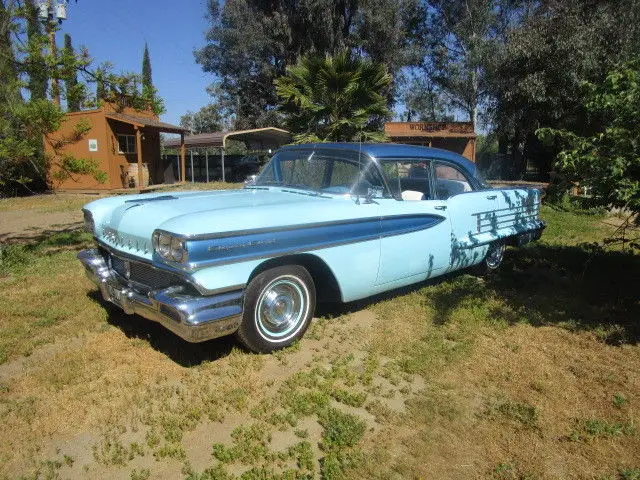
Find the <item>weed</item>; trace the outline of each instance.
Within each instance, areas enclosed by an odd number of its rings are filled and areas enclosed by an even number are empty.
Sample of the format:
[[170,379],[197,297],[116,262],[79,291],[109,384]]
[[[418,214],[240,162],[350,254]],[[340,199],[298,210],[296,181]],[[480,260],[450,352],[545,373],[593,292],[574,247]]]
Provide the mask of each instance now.
[[291,395],[284,399],[284,405],[292,410],[293,414],[305,416],[320,412],[328,406],[329,402],[329,394],[314,390],[302,393],[298,392],[291,392]]
[[597,438],[603,438],[623,435],[626,436],[633,436],[636,432],[636,428],[634,424],[612,423],[605,420],[597,419],[576,419],[574,428],[568,436],[569,440],[574,441],[588,441]]
[[189,471],[186,475],[185,480],[232,480],[236,478],[235,476],[228,473],[222,464],[217,464],[215,467],[209,468],[200,473]]
[[58,460],[46,460],[40,462],[33,473],[30,477],[22,477],[22,480],[56,480],[60,479],[59,471],[64,463]]
[[490,418],[500,418],[522,426],[528,428],[537,428],[538,424],[538,414],[536,408],[528,403],[520,402],[516,402],[499,398],[488,400],[483,414]]
[[627,399],[621,394],[619,393],[615,393],[613,403],[616,408],[621,408],[627,403]]
[[103,436],[102,442],[92,447],[94,457],[97,462],[107,466],[113,465],[122,466],[126,465],[129,461],[133,460],[136,456],[144,456],[144,449],[137,443],[133,442],[127,448],[119,439],[119,434],[124,433],[123,430],[110,428]]
[[157,459],[170,458],[178,460],[184,460],[186,457],[186,453],[184,449],[181,444],[173,443],[167,443],[154,451],[153,455]]
[[365,408],[370,413],[374,416],[377,423],[383,424],[391,422],[396,417],[394,411],[385,403],[381,401],[376,399],[368,403]]
[[534,480],[539,477],[535,474],[524,472],[519,468],[517,464],[507,463],[499,463],[491,473],[491,478],[497,480]]
[[159,445],[160,441],[160,437],[152,430],[146,431],[145,438],[146,443],[150,448],[154,448]]
[[354,447],[362,438],[366,430],[366,423],[352,414],[344,413],[337,409],[330,407],[325,410],[319,417],[319,423],[323,426],[324,430],[322,434],[322,449],[328,452],[339,451],[349,447]]
[[538,416],[536,408],[526,403],[510,402],[506,402],[498,405],[498,412],[507,418],[517,422],[527,427],[532,428],[537,427]]
[[359,392],[352,392],[348,390],[342,389],[336,389],[331,392],[331,396],[337,401],[346,405],[356,407],[361,407],[366,400],[367,396],[365,393]]
[[291,458],[294,458],[299,469],[304,470],[310,472],[314,472],[314,457],[312,448],[310,443],[306,441],[298,443],[289,448],[288,453]]
[[640,480],[640,468],[631,468],[627,469],[623,469],[619,471],[620,480]]
[[237,427],[232,431],[231,436],[233,440],[233,446],[227,447],[222,444],[217,443],[212,446],[212,455],[218,460],[224,463],[231,463],[237,461],[249,465],[254,462],[267,457],[268,451],[268,444],[272,437],[264,424],[252,424],[247,426],[241,426]]
[[151,473],[149,469],[134,469],[131,471],[130,478],[132,480],[147,480],[151,477]]
[[329,452],[325,457],[321,459],[321,476],[322,480],[339,480],[343,479],[347,470],[356,470],[363,464],[364,458],[362,454],[357,450],[345,451]]
[[437,390],[430,389],[423,392],[418,396],[409,399],[405,402],[407,409],[407,413],[418,421],[426,425],[432,424],[434,420],[443,419],[450,421],[455,420],[460,414],[460,408],[457,401],[451,394]]

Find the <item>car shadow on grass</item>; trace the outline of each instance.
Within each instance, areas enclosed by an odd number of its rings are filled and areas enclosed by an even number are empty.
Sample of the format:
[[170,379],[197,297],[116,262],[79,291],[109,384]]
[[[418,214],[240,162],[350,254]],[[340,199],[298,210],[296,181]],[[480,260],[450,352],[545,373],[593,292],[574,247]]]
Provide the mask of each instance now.
[[[573,246],[559,246],[538,242],[509,252],[502,267],[487,283],[487,289],[502,298],[515,311],[521,311],[527,322],[535,326],[558,325],[573,330],[592,331],[609,345],[636,344],[640,341],[640,256],[627,251],[605,249],[595,244],[585,244]],[[511,321],[523,321],[519,315]]]
[[318,316],[332,317],[349,314],[367,308],[375,303],[417,291],[422,292],[428,305],[434,309],[433,324],[443,325],[452,320],[452,314],[462,305],[472,303],[483,306],[491,296],[499,300],[489,313],[493,320],[505,321],[509,324],[527,323],[533,326],[555,325],[573,331],[591,331],[609,345],[636,344],[640,343],[640,256],[627,252],[606,250],[594,244],[571,246],[560,246],[537,242],[524,247],[508,249],[503,263],[497,271],[482,281],[468,274],[470,270],[463,270],[347,304],[319,304],[317,311]]
[[[316,317],[336,317],[353,313],[367,308],[379,302],[415,292],[421,292],[434,311],[433,324],[444,325],[452,319],[453,312],[461,305],[476,301],[479,306],[491,296],[503,301],[489,315],[496,320],[505,321],[509,324],[526,323],[535,326],[556,325],[572,331],[592,331],[605,342],[612,345],[637,344],[640,340],[640,257],[629,253],[605,250],[595,245],[559,246],[537,242],[521,248],[509,249],[501,266],[494,274],[483,280],[470,276],[467,269],[349,303],[318,303]],[[158,324],[136,315],[127,315],[118,308],[104,301],[98,291],[91,291],[89,296],[103,305],[108,313],[108,322],[122,330],[127,337],[143,339],[177,363],[186,367],[198,365],[205,361],[214,361],[229,354],[234,347],[239,347],[234,337],[230,336],[195,344],[184,341]]]
[[129,339],[140,339],[148,342],[151,347],[167,356],[173,361],[184,367],[196,366],[207,361],[213,361],[226,356],[237,346],[234,336],[228,336],[199,343],[193,343],[187,342],[155,322],[146,319],[138,315],[128,315],[116,306],[104,301],[99,291],[91,291],[87,294],[91,300],[100,303],[106,310],[108,323],[120,329]]

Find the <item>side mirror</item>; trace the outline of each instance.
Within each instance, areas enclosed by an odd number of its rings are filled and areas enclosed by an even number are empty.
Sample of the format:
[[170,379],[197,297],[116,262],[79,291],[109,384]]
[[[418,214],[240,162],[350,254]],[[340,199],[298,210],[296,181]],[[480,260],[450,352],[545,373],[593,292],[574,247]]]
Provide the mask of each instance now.
[[252,175],[248,176],[244,182],[244,186],[252,186],[256,184],[257,175],[253,174],[255,175]]

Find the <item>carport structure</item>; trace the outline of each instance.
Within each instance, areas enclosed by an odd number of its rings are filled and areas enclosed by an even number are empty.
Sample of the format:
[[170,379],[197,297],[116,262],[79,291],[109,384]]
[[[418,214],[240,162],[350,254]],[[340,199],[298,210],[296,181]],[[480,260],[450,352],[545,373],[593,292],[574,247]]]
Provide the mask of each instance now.
[[[292,136],[290,132],[276,127],[266,127],[254,129],[224,132],[200,133],[202,134],[189,135],[184,137],[184,143],[182,148],[189,150],[191,159],[191,170],[192,182],[194,177],[193,160],[193,151],[196,149],[219,148],[221,152],[221,163],[222,181],[226,182],[225,167],[225,153],[227,146],[227,141],[232,140],[244,143],[248,150],[254,150],[271,151],[291,142]],[[165,141],[164,148],[181,148],[180,139],[173,139]],[[207,183],[209,180],[209,172],[208,151],[205,149],[205,157],[206,173]],[[181,163],[181,178],[186,178],[186,168],[185,163]]]

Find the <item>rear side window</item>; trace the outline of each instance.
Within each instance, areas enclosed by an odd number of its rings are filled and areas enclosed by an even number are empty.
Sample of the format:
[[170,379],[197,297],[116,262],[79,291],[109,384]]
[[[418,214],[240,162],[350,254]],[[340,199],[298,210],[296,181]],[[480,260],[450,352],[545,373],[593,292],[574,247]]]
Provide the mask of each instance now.
[[425,199],[430,198],[430,193],[429,172],[430,166],[429,161],[422,159],[403,159],[399,160],[385,160],[381,165],[393,195],[397,198],[401,198],[404,192],[410,191],[422,193]]
[[439,163],[434,163],[434,173],[435,195],[436,199],[444,200],[458,194],[472,191],[473,188],[471,183],[462,171],[452,165]]

